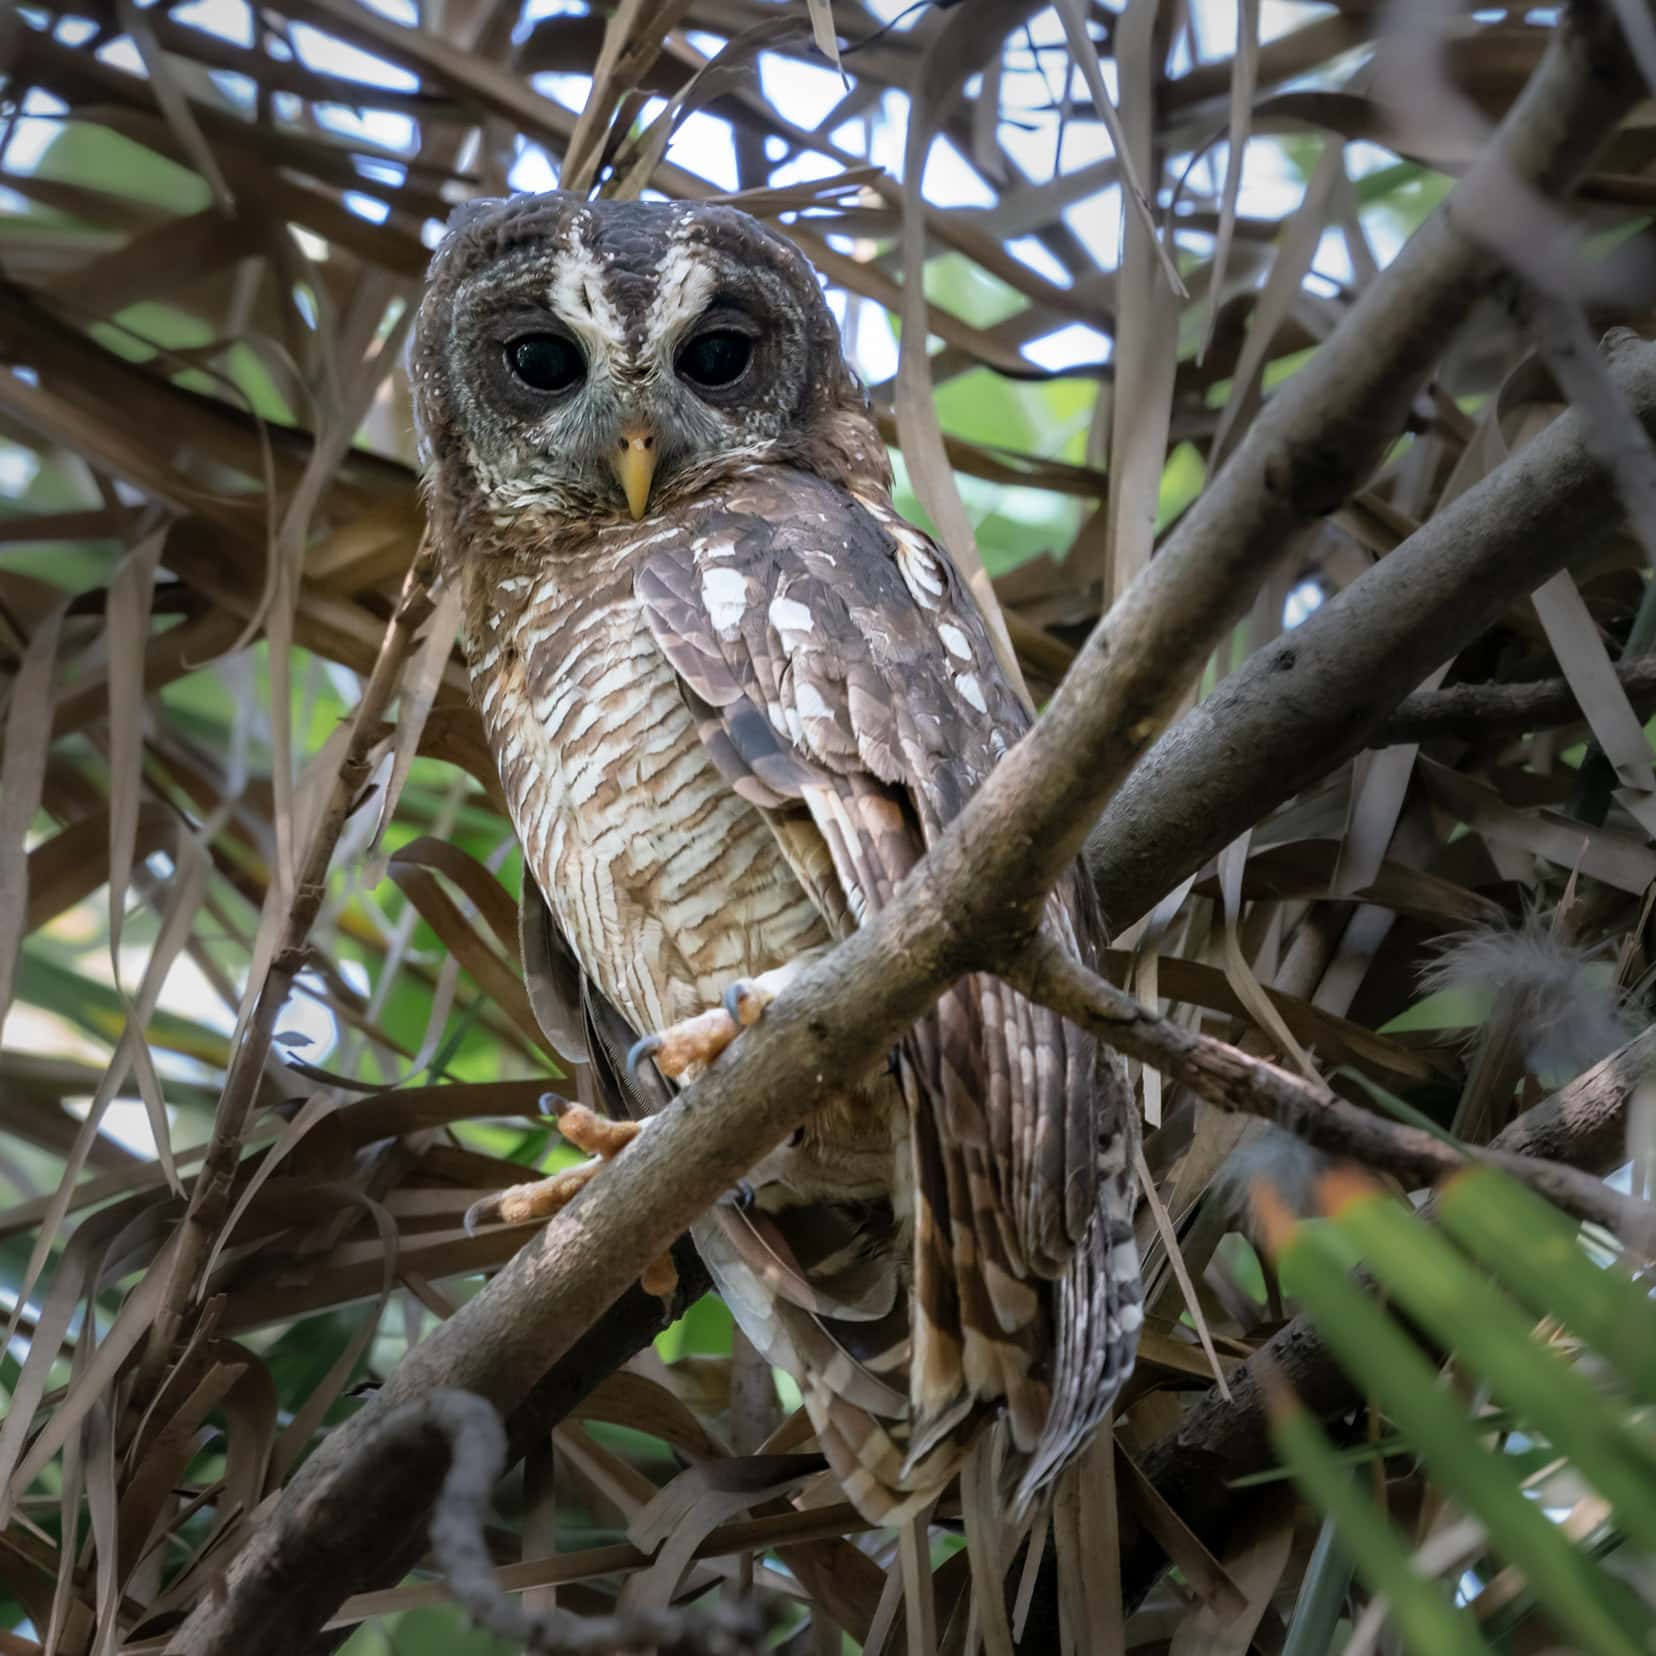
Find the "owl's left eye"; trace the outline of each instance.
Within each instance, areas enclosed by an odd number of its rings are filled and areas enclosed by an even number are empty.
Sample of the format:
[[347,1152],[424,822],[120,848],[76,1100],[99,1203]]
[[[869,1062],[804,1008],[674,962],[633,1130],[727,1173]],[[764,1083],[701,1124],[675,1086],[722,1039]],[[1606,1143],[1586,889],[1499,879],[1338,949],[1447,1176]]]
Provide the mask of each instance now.
[[708,390],[726,389],[742,377],[752,356],[754,343],[748,334],[733,328],[714,328],[697,335],[679,352],[676,364],[679,374],[693,385]]
[[586,365],[582,353],[574,342],[558,334],[529,334],[510,341],[505,346],[507,361],[516,377],[531,389],[550,394],[567,390],[585,378]]

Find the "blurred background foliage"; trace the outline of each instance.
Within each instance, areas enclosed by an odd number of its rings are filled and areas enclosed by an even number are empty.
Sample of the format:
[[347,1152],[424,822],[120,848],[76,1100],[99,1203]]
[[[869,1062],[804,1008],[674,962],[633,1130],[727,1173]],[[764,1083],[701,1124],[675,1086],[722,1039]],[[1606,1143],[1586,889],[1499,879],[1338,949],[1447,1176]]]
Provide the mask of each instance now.
[[[1468,158],[1374,91],[1382,8],[1296,0],[1132,0],[1021,9],[991,65],[943,110],[925,110],[924,225],[905,218],[899,185],[920,65],[960,52],[969,9],[879,0],[26,0],[0,17],[0,1651],[157,1651],[319,1434],[521,1243],[513,1232],[467,1237],[459,1224],[479,1193],[572,1156],[535,1108],[546,1087],[567,1085],[516,978],[518,860],[456,663],[438,622],[417,638],[396,633],[421,530],[407,400],[396,372],[425,256],[453,203],[484,193],[551,187],[591,105],[614,173],[690,85],[649,187],[745,199],[796,236],[822,270],[897,453],[900,504],[918,522],[958,492],[1025,672],[1041,697],[1275,387],[1307,360]],[[1407,1289],[1440,1272],[1448,1248],[1395,1205],[1387,1259],[1347,1219],[1281,1222],[1270,1256],[1242,1191],[1249,1168],[1317,1204],[1292,1148],[1154,1078],[1138,1075],[1157,1196],[1182,1257],[1145,1216],[1149,1320],[1139,1372],[1118,1419],[1119,1456],[1149,1469],[1099,1536],[1131,1609],[1120,1643],[1101,1630],[1061,1635],[1071,1649],[1639,1649],[1652,1615],[1650,1483],[1631,1513],[1595,1484],[1592,1453],[1649,1472],[1651,1306],[1609,1237],[1555,1236],[1539,1287],[1472,1247],[1456,1315],[1543,1320],[1542,1352],[1601,1415],[1586,1460],[1483,1372]],[[1600,685],[1571,724],[1475,741],[1452,736],[1364,756],[1260,825],[1153,914],[1117,916],[1112,972],[1192,1025],[1276,1056],[1307,1048],[1340,1091],[1481,1141],[1494,1136],[1647,1025],[1650,893],[1656,886],[1649,752],[1596,809],[1580,773],[1652,702],[1630,704],[1603,672],[1649,603],[1643,564],[1616,539],[1564,578],[1575,625],[1516,610],[1449,667],[1450,682],[1557,675]],[[686,1465],[751,1451],[798,1408],[786,1376],[755,1375],[722,1306],[694,1304],[499,1491],[501,1560],[591,1553],[624,1539],[654,1494]],[[1546,424],[1561,403],[1504,305],[1491,300],[1440,366],[1380,476],[1299,548],[1214,664],[1206,686],[1310,613]],[[1235,1464],[1208,1504],[1175,1511],[1180,1422],[1292,1318],[1300,1301],[1332,1336],[1364,1256],[1431,1358],[1401,1356],[1396,1385],[1339,1350],[1357,1384],[1325,1393],[1314,1412],[1282,1395],[1276,1440],[1310,1501],[1284,1499],[1283,1469]],[[891,1536],[847,1533],[785,1554],[764,1541],[709,1558],[686,1586],[756,1580],[787,1607],[778,1641],[807,1652],[901,1646],[884,1591]],[[1456,18],[1448,60],[1457,83],[1490,118],[1509,107],[1555,27],[1555,13],[1491,6]],[[347,1616],[350,1653],[496,1649],[420,1582]],[[1641,123],[1583,192],[1591,228],[1642,233],[1656,192]],[[930,379],[916,414],[896,417],[904,227],[924,238]],[[1570,1559],[1550,1577],[1455,1475],[1457,1457],[1497,1465]],[[238,1170],[211,1252],[181,1285],[168,1241],[204,1155]],[[1065,27],[1096,54],[1157,225],[1124,206],[1121,163]],[[1635,1064],[1614,1072],[1625,1118],[1594,1170],[1647,1177]],[[269,1048],[258,1052],[242,1118],[222,1108],[234,1049],[278,980]],[[958,1534],[934,1531],[945,1648],[968,1644]],[[573,1608],[606,1604],[628,1576],[575,1560],[545,1576]],[[1462,1411],[1448,1452],[1417,1433],[1419,1364]],[[1595,1281],[1620,1294],[1621,1350],[1569,1317]],[[318,911],[299,922],[305,848],[320,844],[328,872]],[[755,1520],[834,1498],[810,1481]],[[330,814],[348,748],[366,783]],[[156,1317],[185,1312],[186,1344],[156,1346]],[[391,693],[362,717],[375,662],[390,661]],[[1154,271],[1159,242],[1188,292],[1179,298]],[[800,26],[752,47],[746,31],[791,16]],[[1569,1589],[1614,1608],[1573,1620]],[[825,61],[812,26],[839,34],[840,66]],[[941,435],[943,474],[915,457]]]

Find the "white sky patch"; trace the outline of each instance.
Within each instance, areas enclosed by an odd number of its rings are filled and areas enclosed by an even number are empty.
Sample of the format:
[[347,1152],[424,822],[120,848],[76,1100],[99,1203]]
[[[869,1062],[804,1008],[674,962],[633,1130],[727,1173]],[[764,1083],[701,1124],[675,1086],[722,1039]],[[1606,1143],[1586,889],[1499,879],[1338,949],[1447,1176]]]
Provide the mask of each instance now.
[[879,307],[864,305],[857,330],[855,359],[860,373],[871,383],[879,383],[896,376],[899,363],[899,344],[888,320]]
[[414,0],[358,0],[368,9],[406,28],[416,28],[420,24],[419,10]]
[[359,156],[355,158],[355,165],[364,178],[393,187],[400,187],[406,180],[408,168],[398,163]]
[[1056,371],[1081,362],[1093,363],[1107,361],[1111,358],[1111,341],[1102,332],[1078,321],[1023,345],[1022,354],[1036,365]]
[[532,24],[548,17],[575,15],[583,15],[589,10],[584,0],[529,0],[523,11],[524,21]]
[[556,189],[557,174],[544,149],[537,145],[525,145],[508,173],[508,183],[512,190],[539,193]]
[[345,191],[342,196],[343,203],[348,210],[371,223],[377,224],[385,222],[389,215],[389,208],[387,204],[375,197],[353,191]]
[[572,112],[579,113],[584,107],[590,93],[591,81],[590,76],[560,72],[542,72],[530,77],[531,86],[539,94],[556,102]]
[[1006,251],[1038,274],[1056,284],[1067,288],[1072,285],[1069,273],[1060,261],[1033,234],[1012,239],[1005,243]]
[[1308,579],[1297,584],[1290,590],[1285,599],[1283,613],[1283,626],[1288,629],[1296,627],[1322,606],[1327,597],[1320,583],[1314,580]]
[[106,44],[98,49],[95,56],[98,61],[139,77],[148,75],[143,60],[134,43],[128,37],[121,37]]
[[734,192],[740,187],[734,143],[728,123],[702,111],[694,111],[683,119],[666,152],[666,159],[706,178],[722,190]]
[[12,443],[0,441],[0,490],[10,497],[20,496],[32,483],[40,468],[40,459],[33,451]]
[[364,82],[369,85],[397,91],[412,92],[419,88],[418,76],[396,65],[303,23],[292,23],[289,36],[301,61],[316,70]]
[[1104,269],[1113,269],[1119,262],[1122,243],[1122,194],[1117,185],[1065,208],[1062,215],[1064,222],[1087,249],[1091,257]]
[[1330,226],[1322,232],[1312,263],[1313,279],[1322,278],[1333,287],[1353,282],[1354,273],[1345,236],[1342,230]]
[[171,14],[175,21],[196,28],[246,47],[251,47],[254,39],[252,10],[243,0],[189,0],[186,4],[176,7]]
[[927,201],[940,207],[993,207],[998,197],[949,140],[939,138],[933,142],[922,176],[922,193]]
[[325,103],[315,105],[318,121],[325,129],[363,140],[386,149],[401,152],[412,151],[417,140],[417,128],[411,117],[392,111],[366,109],[359,111],[343,104]]
[[802,151],[784,164],[772,170],[769,182],[777,186],[807,182],[837,177],[841,170],[840,166],[832,159],[816,151]]
[[67,106],[61,101],[40,89],[32,89],[25,95],[22,115],[14,124],[6,151],[6,162],[9,169],[21,173],[33,173],[44,152],[62,131],[62,124],[56,117],[67,113]]
[[53,31],[54,38],[63,44],[73,47],[83,44],[95,34],[97,26],[89,19],[65,17],[59,20]]
[[837,73],[825,66],[820,67],[767,52],[759,56],[759,75],[763,96],[797,126],[814,129],[846,96],[845,89]]
[[229,102],[247,109],[253,104],[258,87],[252,78],[239,72],[215,69],[208,71],[209,77]]

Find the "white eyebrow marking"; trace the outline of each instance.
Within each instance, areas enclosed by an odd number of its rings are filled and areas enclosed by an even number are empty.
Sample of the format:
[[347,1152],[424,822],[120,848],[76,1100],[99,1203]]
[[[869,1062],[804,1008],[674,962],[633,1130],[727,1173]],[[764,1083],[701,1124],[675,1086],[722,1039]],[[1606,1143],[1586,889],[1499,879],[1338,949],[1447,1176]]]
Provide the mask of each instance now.
[[548,305],[570,327],[601,350],[625,350],[625,332],[622,321],[604,288],[602,263],[581,235],[585,224],[578,220],[557,259],[555,278],[547,294]]
[[644,349],[646,355],[664,341],[676,338],[681,331],[705,310],[714,284],[714,274],[707,261],[698,258],[696,245],[689,238],[688,227],[675,227],[658,272],[657,294]]

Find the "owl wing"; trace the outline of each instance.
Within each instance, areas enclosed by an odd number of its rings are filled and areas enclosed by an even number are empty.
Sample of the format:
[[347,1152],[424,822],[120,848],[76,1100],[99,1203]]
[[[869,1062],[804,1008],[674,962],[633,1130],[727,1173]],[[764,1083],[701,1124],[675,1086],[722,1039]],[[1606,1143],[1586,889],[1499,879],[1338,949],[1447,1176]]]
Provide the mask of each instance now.
[[[797,851],[801,811],[828,852],[832,879],[807,879],[823,915],[842,933],[880,907],[1030,722],[999,668],[983,621],[947,559],[878,499],[858,497],[811,476],[766,468],[708,495],[638,569],[635,589],[656,642],[680,676],[708,748],[731,786],[770,817],[795,867],[816,865]],[[899,1047],[899,1072],[910,1109],[915,1248],[908,1468],[984,1406],[1006,1401],[1016,1446],[1034,1464],[1069,1452],[1051,1434],[1079,1440],[1104,1409],[1130,1358],[1136,1288],[1124,1101],[1119,1076],[1087,1035],[985,974],[956,983]],[[1075,950],[1093,946],[1079,882],[1071,877],[1050,898],[1044,921]]]

